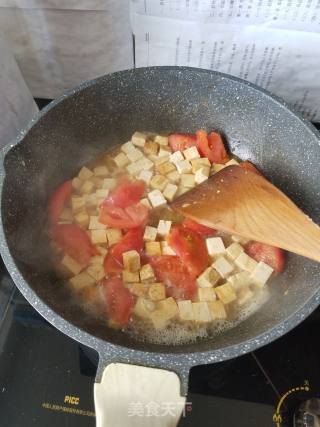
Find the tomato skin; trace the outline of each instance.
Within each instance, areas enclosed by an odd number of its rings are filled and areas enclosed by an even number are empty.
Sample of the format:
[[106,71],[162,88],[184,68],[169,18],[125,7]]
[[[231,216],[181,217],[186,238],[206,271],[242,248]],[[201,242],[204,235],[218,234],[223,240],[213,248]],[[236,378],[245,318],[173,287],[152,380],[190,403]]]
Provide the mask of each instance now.
[[56,243],[63,251],[82,265],[85,266],[89,263],[91,256],[98,255],[100,254],[92,244],[89,237],[86,232],[75,224],[57,224],[52,229],[52,237]]
[[179,226],[172,226],[169,234],[167,237],[167,242],[184,264],[191,275],[196,276],[200,275],[208,266],[210,262],[210,259],[204,239],[195,231]]
[[133,181],[129,180],[127,177],[123,177],[119,182],[117,186],[112,191],[107,199],[107,201],[115,206],[122,208],[126,208],[130,206],[138,203],[141,199],[145,191],[146,187],[145,182],[141,180],[137,180]]
[[201,236],[206,237],[211,236],[217,233],[217,230],[214,229],[200,224],[193,220],[186,217],[182,223],[182,226],[187,229],[192,230],[200,234]]
[[174,151],[182,151],[189,147],[196,146],[197,144],[197,140],[195,135],[189,134],[173,134],[169,135],[168,140],[169,144],[173,150]]
[[53,225],[57,223],[64,207],[71,198],[72,190],[72,181],[66,181],[58,187],[55,191],[51,196],[48,203],[48,216],[50,224]]
[[122,326],[126,325],[129,322],[132,308],[134,304],[134,299],[132,295],[128,289],[124,285],[121,279],[116,277],[106,279],[101,283],[104,285],[106,294],[107,310],[108,314],[113,321]]
[[258,175],[263,176],[263,175],[256,167],[252,162],[246,160],[245,162],[240,163],[240,167],[242,167],[242,168],[250,171],[257,174]]
[[167,295],[179,299],[192,299],[196,292],[197,288],[195,276],[191,275],[179,257],[161,255],[163,256],[155,256],[149,257],[149,261],[153,268],[158,281],[163,282],[166,286]]
[[227,153],[223,142],[220,134],[216,132],[212,132],[208,135],[204,130],[200,130],[196,132],[197,140],[197,146],[200,153],[203,157],[207,157],[210,162],[212,163],[223,164],[225,163],[230,159]]
[[121,228],[128,229],[135,228],[145,223],[149,213],[149,209],[145,206],[139,203],[135,205],[130,206],[124,209],[119,207],[114,206],[106,201],[105,200],[100,207],[99,221],[113,228]]
[[275,272],[281,273],[284,269],[285,265],[285,253],[282,249],[255,241],[249,241],[245,246],[245,251],[247,254],[258,262],[262,261],[267,264],[273,268]]

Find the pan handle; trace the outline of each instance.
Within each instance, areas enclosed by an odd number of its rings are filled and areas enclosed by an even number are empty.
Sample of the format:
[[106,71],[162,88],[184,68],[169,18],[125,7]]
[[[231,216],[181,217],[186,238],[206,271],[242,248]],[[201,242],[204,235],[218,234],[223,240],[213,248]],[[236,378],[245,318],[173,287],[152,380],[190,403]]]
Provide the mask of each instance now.
[[163,369],[153,368],[123,363],[111,363],[104,369],[100,383],[95,383],[94,388],[94,395],[96,415],[96,427],[113,427],[117,426],[126,427],[168,427],[176,427],[182,413],[185,409],[186,398],[180,395],[180,379],[176,373]]

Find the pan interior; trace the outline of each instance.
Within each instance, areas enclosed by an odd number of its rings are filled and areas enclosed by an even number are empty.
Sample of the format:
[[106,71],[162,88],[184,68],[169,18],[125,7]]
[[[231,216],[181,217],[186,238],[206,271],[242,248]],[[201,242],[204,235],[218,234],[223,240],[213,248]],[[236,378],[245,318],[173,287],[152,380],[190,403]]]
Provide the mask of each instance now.
[[[251,160],[260,167],[268,178],[288,195],[314,220],[319,221],[320,207],[319,183],[320,179],[320,156],[319,141],[310,128],[281,104],[262,92],[239,81],[214,73],[199,70],[168,68],[129,70],[101,78],[64,98],[38,120],[20,143],[10,150],[5,159],[5,179],[2,198],[2,218],[9,250],[21,274],[40,299],[69,322],[94,335],[108,341],[130,347],[153,351],[181,352],[215,350],[244,342],[273,328],[302,308],[315,296],[319,287],[319,265],[302,257],[288,255],[286,272],[274,279],[270,287],[270,299],[260,310],[234,328],[216,337],[193,344],[169,347],[141,343],[123,334],[107,328],[105,324],[84,314],[73,302],[48,262],[50,250],[45,232],[47,198],[58,184],[74,176],[82,165],[106,150],[128,140],[135,130],[162,132],[194,132],[199,128],[220,130],[226,135],[231,151],[241,158]],[[17,284],[25,295],[29,286],[22,282]],[[53,320],[49,314],[48,321]]]

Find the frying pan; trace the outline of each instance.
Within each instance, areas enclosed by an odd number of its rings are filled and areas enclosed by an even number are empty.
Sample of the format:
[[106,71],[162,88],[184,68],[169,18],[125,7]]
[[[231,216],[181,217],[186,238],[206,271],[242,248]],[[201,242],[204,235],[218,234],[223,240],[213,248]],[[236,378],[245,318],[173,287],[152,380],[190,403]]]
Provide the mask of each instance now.
[[199,128],[216,129],[226,135],[230,150],[240,158],[252,160],[274,184],[286,193],[315,221],[319,220],[320,208],[320,158],[319,135],[314,127],[288,108],[286,104],[253,85],[226,75],[201,69],[170,67],[155,67],[125,71],[105,76],[85,83],[63,95],[40,112],[16,140],[2,151],[0,179],[1,203],[1,253],[8,270],[19,289],[31,304],[50,322],[61,331],[98,352],[99,360],[95,389],[97,425],[119,426],[136,425],[175,426],[178,416],[140,417],[128,413],[129,402],[155,402],[161,404],[165,401],[184,403],[177,388],[181,380],[181,396],[186,395],[189,369],[194,365],[218,362],[244,354],[268,343],[292,329],[319,305],[319,264],[288,253],[286,271],[274,279],[270,287],[269,299],[261,308],[235,327],[219,335],[196,342],[171,346],[145,343],[122,332],[108,328],[104,322],[88,315],[75,304],[48,261],[50,249],[45,231],[47,201],[50,194],[60,183],[74,176],[82,165],[106,150],[129,140],[132,133],[137,130],[145,131],[194,133]]

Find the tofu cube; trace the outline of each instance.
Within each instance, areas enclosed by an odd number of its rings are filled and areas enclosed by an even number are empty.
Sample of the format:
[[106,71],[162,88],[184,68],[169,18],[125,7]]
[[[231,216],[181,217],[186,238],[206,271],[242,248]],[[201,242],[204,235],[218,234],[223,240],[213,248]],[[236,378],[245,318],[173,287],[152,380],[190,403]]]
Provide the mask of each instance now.
[[152,209],[152,207],[148,199],[146,198],[144,198],[140,200],[140,204],[144,205],[145,206],[150,209]]
[[158,143],[161,146],[167,146],[168,144],[168,137],[166,136],[156,135],[154,139],[154,141]]
[[204,167],[208,167],[210,169],[211,165],[210,161],[207,158],[203,157],[205,158],[200,158],[192,159],[190,162],[192,166],[192,172],[195,173],[196,173],[197,170]]
[[146,141],[143,149],[145,154],[150,155],[157,155],[157,154],[159,150],[159,145],[157,142],[153,141]]
[[140,270],[140,278],[141,282],[143,282],[154,281],[155,277],[153,269],[151,265],[150,264],[146,264],[142,266]]
[[145,243],[145,247],[146,255],[149,256],[154,256],[161,255],[161,247],[160,242],[147,242]]
[[129,289],[132,294],[139,297],[143,297],[145,296],[147,291],[147,287],[145,284],[141,283],[132,283],[131,285],[130,283]]
[[91,208],[97,207],[99,202],[98,203],[98,199],[95,193],[93,194],[89,194],[84,196],[85,202],[86,207]]
[[168,244],[166,241],[161,241],[161,247],[162,255],[166,255],[175,256],[176,254],[173,250]]
[[85,198],[83,197],[82,197],[75,196],[71,197],[71,202],[72,212],[75,214],[85,210]]
[[90,216],[89,225],[89,230],[106,230],[107,227],[108,226],[99,222],[99,217],[97,216]]
[[106,234],[106,230],[101,229],[97,229],[95,230],[91,230],[91,240],[93,244],[103,244],[108,243],[107,235]]
[[173,200],[178,190],[178,186],[174,184],[170,183],[169,184],[168,183],[163,191],[163,196],[170,202]]
[[68,208],[64,208],[61,213],[59,219],[61,221],[63,221],[72,222],[73,220],[72,210]]
[[187,174],[191,172],[192,170],[192,168],[190,162],[186,160],[182,160],[175,163],[175,164],[179,173],[182,174]]
[[161,310],[166,317],[167,319],[171,319],[177,316],[178,314],[178,307],[176,302],[174,298],[170,297],[169,297],[158,302],[156,306],[157,310]]
[[228,261],[222,256],[221,255],[212,265],[212,267],[219,273],[221,277],[226,278],[234,269],[234,265],[232,264]]
[[135,305],[133,309],[133,313],[137,316],[143,318],[150,318],[151,315],[155,308],[155,304],[153,302],[146,299],[140,296],[137,300]]
[[208,267],[197,279],[197,283],[198,287],[203,288],[211,288],[220,280],[220,276],[219,275],[215,270],[210,267]]
[[190,161],[197,158],[200,158],[200,155],[197,148],[196,149],[195,145],[184,150],[183,152],[185,159]]
[[84,211],[77,213],[74,217],[74,222],[82,228],[87,228],[89,224],[89,216],[86,211]]
[[114,163],[115,163],[118,168],[123,168],[130,163],[130,161],[128,157],[125,153],[121,152],[113,158]]
[[210,287],[206,287],[204,288],[198,288],[197,293],[197,297],[200,302],[205,301],[212,301],[216,300],[216,295],[214,289]]
[[95,246],[95,247],[101,256],[105,257],[108,252],[108,251],[105,247],[98,245]]
[[110,190],[114,189],[114,186],[115,188],[117,182],[116,179],[112,178],[105,178],[103,181],[102,188],[105,189]]
[[86,272],[82,272],[68,280],[71,286],[74,290],[79,291],[89,286],[91,286],[95,284],[95,279]]
[[176,170],[167,174],[167,178],[172,182],[174,183],[178,183],[180,180],[180,175],[178,171]]
[[122,276],[123,282],[128,283],[135,283],[139,282],[139,272],[134,272],[127,270],[123,270],[122,272]]
[[93,172],[96,177],[103,178],[107,177],[109,172],[107,167],[105,166],[98,166],[93,169]]
[[226,248],[226,254],[229,259],[234,260],[240,255],[240,253],[244,251],[243,247],[238,243],[236,242],[234,242]]
[[144,146],[146,142],[147,136],[143,133],[139,132],[135,132],[132,136],[131,139],[132,143],[136,146],[140,147],[144,147]]
[[215,300],[217,301],[212,301],[208,302],[208,305],[212,320],[223,320],[227,318],[227,314],[225,308],[223,304],[220,300]]
[[210,168],[208,167],[201,167],[195,172],[194,179],[196,184],[200,184],[208,179],[210,171]]
[[83,183],[83,182],[80,178],[76,177],[74,178],[73,178],[72,182],[72,186],[75,190],[79,191]]
[[225,162],[225,166],[238,165],[239,165],[239,162],[235,159],[233,158],[230,160],[226,163]]
[[195,175],[191,174],[181,174],[181,182],[180,180],[181,185],[187,188],[193,188],[195,185]]
[[237,297],[235,292],[231,284],[229,283],[225,283],[225,284],[218,286],[215,289],[215,291],[218,297],[222,302],[224,304],[228,304],[234,301]]
[[125,153],[126,154],[127,154],[131,151],[133,151],[137,148],[133,145],[132,141],[129,141],[121,145],[121,151]]
[[148,193],[148,198],[154,208],[165,205],[167,203],[166,200],[160,190],[156,189]]
[[124,268],[129,271],[134,272],[139,271],[141,266],[139,253],[135,250],[131,250],[131,251],[124,252],[122,255]]
[[160,220],[158,224],[157,233],[159,236],[164,237],[169,233],[172,223],[172,221]]
[[263,262],[259,262],[251,273],[250,277],[253,283],[259,287],[263,287],[266,283],[270,277],[273,272],[273,269],[267,264]]
[[143,152],[138,149],[134,147],[131,149],[126,154],[130,162],[135,162],[143,157]]
[[182,195],[188,191],[189,191],[189,188],[185,187],[181,185],[179,185],[175,197],[178,197]]
[[88,180],[89,178],[93,176],[93,172],[89,169],[86,167],[82,167],[78,175],[79,178],[84,181]]
[[104,258],[106,257],[99,255],[101,256],[96,255],[98,256],[92,256],[90,259],[89,264],[98,264],[103,265],[104,261]]
[[154,158],[150,156],[150,159],[154,164],[156,168],[160,166],[160,165],[165,163],[169,161],[169,154],[171,153],[166,154],[168,155],[160,156],[161,157],[157,156],[158,157]]
[[241,253],[235,260],[235,264],[240,268],[247,271],[252,272],[253,272],[258,263],[252,258],[248,256],[245,252],[241,252]]
[[104,198],[108,197],[109,191],[108,189],[103,188],[101,189],[96,190],[95,194],[97,199],[97,200],[102,199],[106,199]]
[[157,189],[161,191],[166,187],[169,182],[167,178],[165,176],[161,175],[156,175],[151,179],[150,184],[150,185],[153,189]]
[[210,172],[214,174],[215,173],[219,172],[220,171],[224,168],[227,167],[223,164],[213,164],[211,167],[211,168]]
[[193,315],[194,319],[196,322],[203,323],[209,322],[212,320],[209,308],[207,302],[194,302],[192,303]]
[[151,283],[148,289],[148,297],[153,301],[159,301],[165,299],[166,296],[165,292],[165,288],[164,284],[160,283],[153,283],[152,285]]
[[239,306],[241,306],[245,304],[251,300],[254,294],[250,289],[249,287],[243,287],[239,292],[237,302]]
[[176,151],[170,155],[170,162],[174,164],[176,164],[176,163],[184,160],[184,157],[181,151]]
[[178,304],[179,316],[180,320],[185,321],[190,321],[194,319],[193,313],[192,302],[189,300],[185,300],[181,301],[178,301],[177,306]]
[[243,244],[243,245],[246,244],[249,240],[240,236],[236,235],[231,235],[231,239],[235,242]]
[[231,283],[231,284],[236,292],[238,292],[244,287],[248,287],[251,283],[250,273],[246,271],[242,271],[240,272],[228,277],[228,282]]
[[171,154],[171,148],[168,146],[160,146],[159,152],[158,153],[158,157],[165,157]]
[[89,266],[86,270],[87,273],[97,281],[97,282],[101,280],[105,277],[105,273],[103,264],[96,263],[89,265]]
[[78,275],[81,271],[83,268],[84,267],[75,260],[69,256],[67,255],[65,255],[61,261],[61,265],[70,273],[73,275]]
[[106,234],[109,246],[113,246],[114,245],[120,241],[122,237],[122,234],[120,229],[112,228],[107,228],[106,230]]
[[173,163],[168,162],[168,161],[156,166],[156,171],[163,175],[167,175],[172,172],[176,172],[176,168]]
[[103,180],[103,178],[98,177],[94,175],[90,178],[89,177],[89,181],[93,183],[94,187],[98,189],[102,188]]
[[148,186],[153,175],[153,172],[148,170],[142,170],[138,176],[138,179],[143,180]]
[[157,228],[150,226],[146,226],[145,229],[144,233],[143,240],[147,242],[149,241],[150,242],[155,241],[157,236]]
[[212,256],[218,255],[223,253],[225,251],[225,247],[223,241],[221,237],[211,237],[206,239],[206,243],[209,255]]
[[141,158],[131,165],[128,166],[127,169],[131,166],[133,166],[136,171],[134,174],[138,174],[140,171],[145,170],[149,170],[153,168],[153,166],[154,166],[152,161],[146,157],[142,156],[144,157]]

